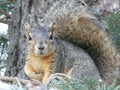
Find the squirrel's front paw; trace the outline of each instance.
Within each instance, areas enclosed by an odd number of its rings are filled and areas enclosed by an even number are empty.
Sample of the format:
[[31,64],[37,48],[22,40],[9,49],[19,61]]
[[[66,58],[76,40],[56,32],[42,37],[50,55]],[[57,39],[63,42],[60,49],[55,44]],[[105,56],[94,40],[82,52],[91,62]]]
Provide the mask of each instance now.
[[43,73],[37,73],[35,72],[31,74],[31,79],[33,80],[42,81],[43,77]]

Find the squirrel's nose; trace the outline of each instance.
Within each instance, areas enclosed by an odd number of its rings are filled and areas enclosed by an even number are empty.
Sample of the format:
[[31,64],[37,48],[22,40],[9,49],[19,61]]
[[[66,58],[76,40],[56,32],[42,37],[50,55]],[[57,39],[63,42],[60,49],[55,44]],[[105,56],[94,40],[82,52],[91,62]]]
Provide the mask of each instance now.
[[45,47],[43,45],[42,47],[38,47],[39,50],[44,50]]

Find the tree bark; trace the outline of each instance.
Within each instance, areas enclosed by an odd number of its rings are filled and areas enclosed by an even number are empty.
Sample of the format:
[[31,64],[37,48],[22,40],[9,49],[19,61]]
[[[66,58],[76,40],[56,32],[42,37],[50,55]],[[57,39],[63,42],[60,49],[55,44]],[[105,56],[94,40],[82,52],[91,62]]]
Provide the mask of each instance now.
[[25,31],[24,27],[25,23],[29,23],[29,16],[32,16],[30,15],[35,14],[41,18],[42,18],[43,15],[47,10],[53,3],[56,0],[48,0],[50,1],[46,0],[17,0],[16,6],[12,15],[11,14],[11,19],[9,24],[9,28],[8,32],[9,36],[9,40],[8,55],[8,59],[7,66],[5,74],[7,76],[14,76],[12,77],[16,76],[22,78],[26,78],[26,76],[24,72],[24,67],[23,69],[25,62],[26,46],[26,42]]

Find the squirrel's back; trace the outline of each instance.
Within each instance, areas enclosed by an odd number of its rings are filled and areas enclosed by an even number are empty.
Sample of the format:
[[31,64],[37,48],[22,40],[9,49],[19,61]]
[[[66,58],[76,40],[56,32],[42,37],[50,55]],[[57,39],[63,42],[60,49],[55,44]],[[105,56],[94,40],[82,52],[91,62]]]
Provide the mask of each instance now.
[[76,0],[77,1],[73,0],[70,1],[68,0],[64,3],[59,3],[50,9],[48,13],[45,15],[44,20],[45,25],[48,25],[53,22],[54,23],[56,24],[56,29],[54,33],[56,38],[59,38],[73,43],[79,46],[89,53],[93,59],[103,79],[109,83],[119,78],[120,78],[119,70],[120,62],[120,56],[119,56],[117,51],[109,37],[105,31],[104,33],[104,25],[100,22],[88,11],[87,7],[84,6]]

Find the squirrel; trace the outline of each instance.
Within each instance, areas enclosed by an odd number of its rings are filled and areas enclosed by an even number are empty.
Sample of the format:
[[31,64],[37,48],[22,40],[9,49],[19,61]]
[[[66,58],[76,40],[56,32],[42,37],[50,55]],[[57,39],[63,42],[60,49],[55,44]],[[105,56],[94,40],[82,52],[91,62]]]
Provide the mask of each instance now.
[[[66,73],[73,77],[74,78],[80,78],[83,76],[87,76],[87,74],[94,77],[98,78],[102,78],[106,83],[111,83],[115,80],[119,80],[120,76],[119,70],[120,64],[120,58],[119,54],[112,41],[104,30],[103,24],[99,21],[97,19],[94,15],[89,12],[88,8],[83,5],[76,0],[72,0],[70,1],[68,0],[64,3],[58,3],[53,6],[52,7],[45,15],[42,20],[43,24],[38,28],[39,33],[38,34],[35,30],[32,34],[27,27],[26,31],[30,33],[28,35],[27,33],[29,40],[33,39],[32,43],[30,43],[29,51],[27,55],[27,60],[25,66],[25,71],[28,76],[34,79],[40,80],[40,81],[45,82],[51,73],[59,72],[62,73]],[[80,57],[80,51],[84,52],[84,56]],[[42,80],[39,75],[38,78],[36,75],[38,72],[38,76],[41,72],[42,76]],[[75,52],[72,56],[72,49]],[[36,70],[35,70],[30,66],[34,66]],[[84,61],[85,65],[80,63],[83,63]],[[53,22],[53,24],[49,24]],[[55,39],[52,38],[54,37]],[[40,43],[43,42],[45,43]],[[61,58],[60,60],[58,59]],[[90,59],[85,59],[88,58]],[[80,74],[83,73],[85,74]]]
[[[55,51],[55,47],[52,41],[52,38],[50,34],[50,31],[46,30],[48,29],[43,28],[41,32],[36,32],[32,33],[30,32],[30,28],[29,24],[26,24],[26,35],[28,39],[28,48],[27,52],[28,52],[26,59],[27,60],[24,68],[25,71],[28,76],[33,79],[44,82],[48,77],[50,73],[50,70],[52,69],[50,69],[53,57]],[[43,77],[43,73],[45,78],[41,78]]]
[[[28,42],[27,54],[26,59],[26,63],[24,69],[25,73],[32,79],[34,79],[44,83],[51,74],[58,73],[63,73],[67,74],[73,78],[76,79],[85,77],[90,76],[96,79],[99,79],[100,77],[100,75],[91,57],[83,50],[76,46],[71,44],[71,43],[57,39],[53,37],[53,33],[52,28],[53,28],[53,24],[48,27],[49,28],[44,27],[40,27],[39,30],[37,30],[33,32],[31,32],[30,25],[28,24],[26,24],[26,34]],[[73,74],[76,73],[77,72],[83,72],[80,74]],[[72,53],[67,53],[70,52]],[[67,43],[67,47],[66,45]],[[73,71],[74,73],[72,73]]]

